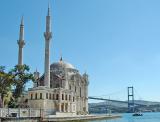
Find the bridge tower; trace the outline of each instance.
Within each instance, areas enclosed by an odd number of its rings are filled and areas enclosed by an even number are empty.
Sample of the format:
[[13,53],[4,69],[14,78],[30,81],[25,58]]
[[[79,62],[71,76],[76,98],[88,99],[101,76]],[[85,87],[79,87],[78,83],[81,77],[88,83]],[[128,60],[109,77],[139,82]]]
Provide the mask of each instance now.
[[128,87],[128,112],[133,113],[134,111],[134,90],[133,85],[132,87]]

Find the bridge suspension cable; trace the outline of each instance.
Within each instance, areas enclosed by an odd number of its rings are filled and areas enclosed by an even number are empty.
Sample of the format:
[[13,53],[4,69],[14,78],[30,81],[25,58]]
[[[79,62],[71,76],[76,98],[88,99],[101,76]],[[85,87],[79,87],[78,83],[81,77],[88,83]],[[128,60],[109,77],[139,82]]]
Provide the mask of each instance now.
[[106,97],[104,98],[108,97],[108,98],[118,94],[123,93],[124,94],[125,93],[124,89],[122,89],[115,92],[112,92],[108,94],[106,94],[95,96],[91,96],[94,97]]
[[136,100],[144,100],[140,95],[136,89],[134,87],[134,90],[137,97],[138,95],[138,99]]

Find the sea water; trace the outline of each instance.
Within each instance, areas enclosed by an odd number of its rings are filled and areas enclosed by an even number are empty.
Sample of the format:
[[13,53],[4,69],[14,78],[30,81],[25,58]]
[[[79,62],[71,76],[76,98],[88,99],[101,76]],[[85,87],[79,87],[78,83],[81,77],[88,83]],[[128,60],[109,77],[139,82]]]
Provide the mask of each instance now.
[[87,122],[160,122],[160,113],[143,113],[143,116],[132,116],[132,114],[128,113],[124,114],[120,114],[122,115],[122,118],[113,119],[107,120],[100,120],[88,121],[84,121]]

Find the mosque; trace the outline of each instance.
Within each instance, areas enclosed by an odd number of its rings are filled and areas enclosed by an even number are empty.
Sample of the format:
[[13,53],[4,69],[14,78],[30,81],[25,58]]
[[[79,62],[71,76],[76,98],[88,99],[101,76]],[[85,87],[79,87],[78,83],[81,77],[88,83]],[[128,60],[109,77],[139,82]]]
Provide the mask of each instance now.
[[[29,103],[27,103],[30,108],[41,109],[47,110],[48,114],[51,115],[62,115],[66,114],[71,115],[84,115],[88,114],[88,87],[89,83],[88,79],[88,75],[85,73],[81,75],[77,69],[71,64],[64,61],[63,62],[62,56],[59,61],[54,63],[50,64],[50,42],[52,38],[51,25],[51,20],[50,7],[48,7],[48,9],[46,19],[46,32],[44,32],[45,44],[45,49],[44,70],[44,74],[40,76],[40,74],[38,71],[34,72],[34,76],[36,80],[35,84],[34,82],[34,87],[29,89],[27,94],[28,102]],[[18,57],[18,65],[23,65],[23,48],[25,44],[24,37],[24,25],[23,18],[22,18],[20,26],[20,31],[18,43],[19,48]]]

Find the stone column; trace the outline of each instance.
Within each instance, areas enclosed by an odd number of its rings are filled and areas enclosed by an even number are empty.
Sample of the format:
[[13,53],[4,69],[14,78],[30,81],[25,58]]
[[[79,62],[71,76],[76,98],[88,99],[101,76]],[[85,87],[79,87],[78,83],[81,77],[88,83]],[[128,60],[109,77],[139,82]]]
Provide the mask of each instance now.
[[59,94],[59,100],[57,101],[62,102],[62,92],[60,90],[58,94]]
[[61,112],[61,103],[59,103],[59,112]]
[[70,103],[68,103],[68,112],[72,112],[70,110]]
[[68,112],[68,103],[65,104],[66,112]]
[[86,105],[86,112],[88,112],[88,85],[87,83],[86,88],[85,101],[85,105],[86,103],[85,107]]
[[65,110],[65,103],[63,103],[63,112],[67,112]]
[[70,103],[70,112],[73,112],[72,107],[72,103]]

